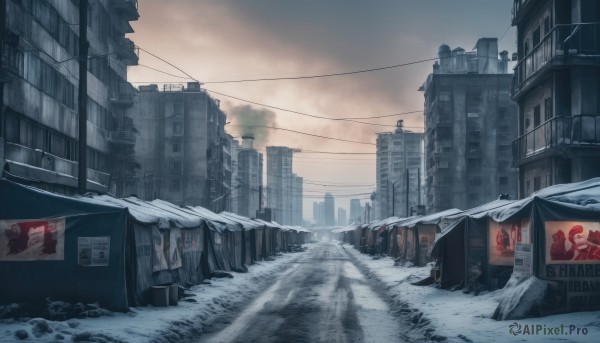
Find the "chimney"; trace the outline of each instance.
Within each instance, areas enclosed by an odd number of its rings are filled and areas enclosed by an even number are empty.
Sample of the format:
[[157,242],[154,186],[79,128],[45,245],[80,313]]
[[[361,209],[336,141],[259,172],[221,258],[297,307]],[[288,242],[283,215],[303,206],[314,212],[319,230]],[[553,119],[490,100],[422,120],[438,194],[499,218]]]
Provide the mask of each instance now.
[[254,136],[250,135],[245,135],[243,136],[242,137],[242,149],[253,149],[253,144]]
[[403,131],[403,120],[398,120],[396,126],[396,128],[395,132],[398,133]]

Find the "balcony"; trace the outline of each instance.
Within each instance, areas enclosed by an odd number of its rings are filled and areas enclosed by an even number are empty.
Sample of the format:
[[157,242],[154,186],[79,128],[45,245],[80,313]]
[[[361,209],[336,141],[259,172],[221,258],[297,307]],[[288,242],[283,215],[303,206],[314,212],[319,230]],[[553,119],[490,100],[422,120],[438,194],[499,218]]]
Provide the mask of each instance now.
[[[62,184],[73,187],[77,187],[78,168],[78,162],[69,160],[53,155],[38,149],[34,149],[14,143],[5,142],[5,157],[10,166],[11,173],[24,177],[42,180],[46,182]],[[88,168],[87,171],[88,185],[88,189],[95,190],[105,191],[108,186],[110,175],[99,171]]]
[[587,149],[591,148],[597,150],[600,154],[600,115],[578,115],[576,116],[561,116],[555,117],[543,123],[533,130],[519,137],[513,141],[513,156],[516,166],[525,163],[537,157],[542,157],[551,153],[565,154],[567,150],[576,148]]
[[138,5],[138,0],[111,0],[111,4],[116,11],[120,14],[124,16],[125,19],[129,21],[132,20],[136,20],[139,18]]
[[112,131],[108,133],[107,137],[107,141],[110,143],[120,145],[135,145],[136,140],[135,133],[134,131]]
[[596,23],[584,23],[580,24],[561,24],[557,25],[522,59],[518,63],[515,68],[515,72],[513,77],[512,92],[514,98],[521,92],[525,90],[531,85],[536,76],[541,74],[546,69],[552,66],[563,66],[569,64],[590,64],[597,65],[600,61],[600,24]]
[[122,38],[118,45],[117,52],[117,56],[121,59],[128,65],[137,65],[139,58],[139,49],[135,46],[134,42],[127,38]]
[[128,82],[120,82],[116,90],[113,90],[110,100],[113,106],[122,107],[126,107],[124,108],[131,107],[134,103],[134,95],[136,92],[135,88]]
[[7,47],[7,49],[1,53],[0,58],[1,58],[0,69],[0,83],[8,83],[18,77],[18,70],[16,66],[17,65],[16,56],[12,47]]
[[513,25],[517,25],[515,24],[522,19],[527,11],[532,7],[532,4],[536,1],[534,0],[514,0],[513,4],[512,13],[512,21]]

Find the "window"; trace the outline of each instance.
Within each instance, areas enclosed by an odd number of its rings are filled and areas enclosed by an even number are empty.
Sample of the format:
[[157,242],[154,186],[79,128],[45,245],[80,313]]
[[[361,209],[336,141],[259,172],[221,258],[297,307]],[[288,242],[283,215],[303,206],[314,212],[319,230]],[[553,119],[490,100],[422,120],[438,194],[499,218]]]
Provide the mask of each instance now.
[[175,115],[179,115],[183,114],[183,103],[180,103],[178,102],[173,104],[174,112],[173,114]]
[[181,187],[181,184],[180,179],[172,179],[171,182],[171,190],[174,191],[180,191]]
[[499,185],[504,186],[508,185],[508,177],[504,176],[500,177],[499,178]]
[[552,98],[547,98],[544,103],[545,117],[545,121],[550,120],[553,116],[553,109]]
[[534,127],[538,127],[540,125],[541,121],[541,115],[540,106],[539,105],[534,107]]
[[173,130],[173,134],[176,135],[180,135],[182,132],[182,123],[180,122],[173,122],[172,128]]
[[536,176],[535,178],[534,176],[534,191],[541,189],[541,178],[540,176]]
[[544,35],[547,35],[550,31],[550,16],[546,16],[544,20]]
[[532,43],[533,47],[535,47],[539,44],[541,40],[540,27],[539,27],[533,32],[532,37]]
[[175,153],[177,153],[181,151],[181,146],[179,142],[174,142],[172,145],[172,151]]
[[440,92],[439,95],[439,101],[444,102],[450,101],[450,93],[444,92]]
[[182,164],[181,160],[177,159],[172,159],[171,162],[170,169],[172,173],[177,173],[181,172],[181,168]]
[[478,159],[469,158],[468,161],[467,165],[469,170],[479,170],[481,166],[481,161],[482,160]]

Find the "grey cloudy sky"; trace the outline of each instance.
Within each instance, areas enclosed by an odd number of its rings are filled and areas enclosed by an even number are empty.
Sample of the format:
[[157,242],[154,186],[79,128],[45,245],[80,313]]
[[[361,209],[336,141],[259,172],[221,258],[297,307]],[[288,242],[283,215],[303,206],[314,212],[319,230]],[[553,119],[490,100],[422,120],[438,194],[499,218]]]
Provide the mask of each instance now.
[[[512,0],[382,0],[370,1],[348,0],[304,0],[300,1],[250,0],[139,0],[140,19],[132,24],[136,32],[130,35],[137,45],[162,57],[204,82],[207,89],[257,102],[306,113],[337,118],[376,116],[423,109],[423,94],[417,91],[431,70],[431,62],[363,74],[306,80],[213,84],[209,81],[250,78],[310,75],[358,70],[398,64],[436,57],[437,49],[442,43],[471,50],[479,37],[501,37],[510,25]],[[304,153],[295,155],[294,170],[307,180],[333,183],[362,185],[353,187],[329,187],[333,194],[362,194],[374,190],[375,176],[374,155],[321,155]],[[277,110],[271,110],[215,94],[225,111],[232,114],[231,124],[239,123],[239,116],[255,110],[254,119],[264,116],[271,125],[332,137],[374,143],[377,132],[393,130],[392,126],[375,126],[310,118]],[[374,145],[337,142],[280,131],[263,130],[259,148],[269,145],[282,145],[311,150],[375,153]],[[129,69],[129,80],[135,82],[176,82],[181,80],[138,65]],[[381,125],[394,125],[397,119],[405,119],[405,125],[422,132],[423,122],[422,113],[369,121]],[[312,220],[312,202],[326,190],[324,186],[305,184],[304,217]],[[139,63],[172,73],[180,74],[177,70],[141,51]],[[515,52],[515,29],[511,28],[500,43],[500,50]],[[349,197],[336,197],[336,206],[348,207]],[[228,125],[227,131],[236,136],[240,136],[241,128]]]

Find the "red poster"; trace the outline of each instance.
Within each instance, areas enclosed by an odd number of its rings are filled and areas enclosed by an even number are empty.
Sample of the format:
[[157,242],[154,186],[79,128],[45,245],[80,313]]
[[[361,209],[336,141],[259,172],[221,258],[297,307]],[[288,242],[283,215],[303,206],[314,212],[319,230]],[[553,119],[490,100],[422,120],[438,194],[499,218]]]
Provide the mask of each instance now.
[[546,264],[571,264],[594,263],[600,263],[600,222],[553,221],[545,221],[546,255]]

